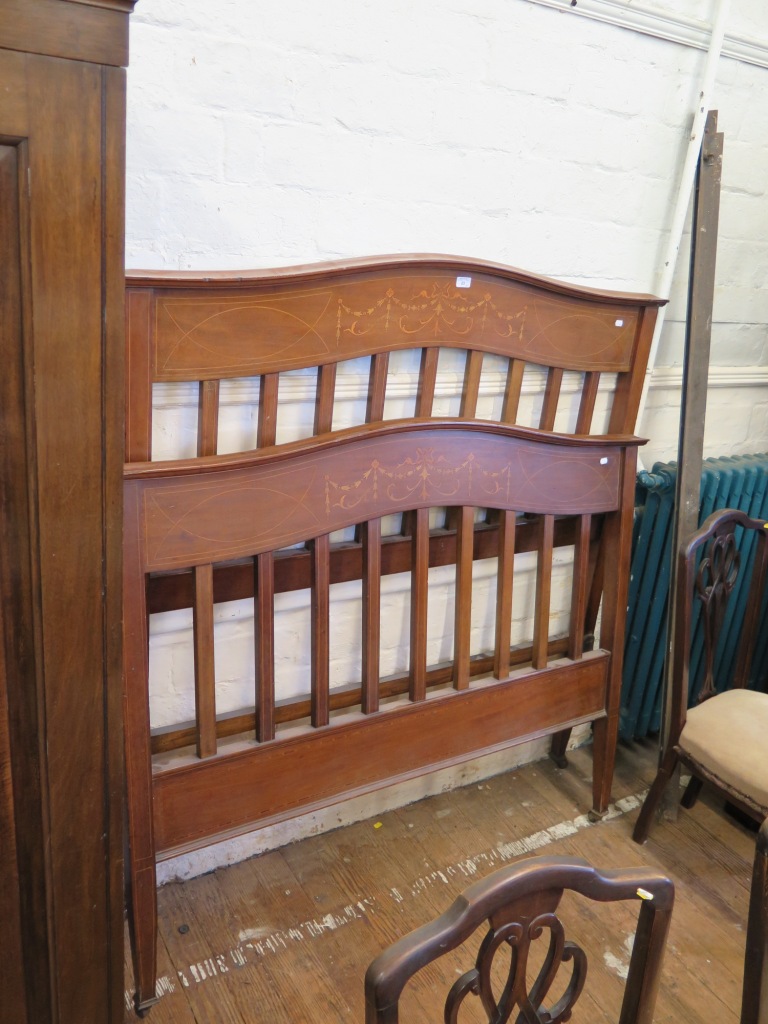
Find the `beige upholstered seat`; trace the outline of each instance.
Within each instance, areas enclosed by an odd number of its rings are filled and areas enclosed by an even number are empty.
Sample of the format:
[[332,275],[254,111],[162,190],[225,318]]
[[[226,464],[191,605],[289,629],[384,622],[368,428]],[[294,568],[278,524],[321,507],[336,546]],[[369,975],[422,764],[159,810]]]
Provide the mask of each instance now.
[[[645,842],[665,789],[679,761],[689,768],[693,776],[682,802],[685,807],[693,807],[703,782],[712,783],[724,791],[730,801],[760,822],[768,815],[768,694],[749,689],[753,649],[761,627],[760,619],[768,560],[768,524],[731,509],[714,513],[680,549],[675,612],[670,730],[657,775],[645,801],[634,830],[635,841]],[[731,689],[724,689],[715,677],[715,655],[728,601],[742,569],[735,531],[744,529],[747,542],[742,548],[754,551],[742,629]],[[698,601],[702,605],[705,639],[705,677],[695,706],[688,710],[690,645],[693,604]]]
[[742,689],[735,689],[723,693],[688,711],[686,721],[679,739],[680,748],[719,781],[722,786],[753,800],[768,810],[768,711],[768,694]]

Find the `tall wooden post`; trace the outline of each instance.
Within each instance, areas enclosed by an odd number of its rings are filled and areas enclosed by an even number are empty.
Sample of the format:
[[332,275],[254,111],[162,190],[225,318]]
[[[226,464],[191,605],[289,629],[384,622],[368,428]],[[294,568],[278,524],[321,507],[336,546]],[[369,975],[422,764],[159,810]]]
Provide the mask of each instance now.
[[0,947],[3,965],[0,1001],[1,1024],[118,1024],[123,1014],[121,614],[121,479],[122,461],[125,72],[129,15],[135,0],[0,0],[0,537]]
[[[672,561],[665,669],[665,697],[660,751],[667,749],[671,710],[672,647],[675,633],[673,596],[676,592],[677,556],[680,545],[698,526],[704,430],[707,396],[709,363],[723,151],[723,134],[717,132],[717,111],[708,112],[694,190],[690,264],[678,459],[672,546]],[[678,790],[676,785],[668,788],[665,798],[665,810],[676,813]]]

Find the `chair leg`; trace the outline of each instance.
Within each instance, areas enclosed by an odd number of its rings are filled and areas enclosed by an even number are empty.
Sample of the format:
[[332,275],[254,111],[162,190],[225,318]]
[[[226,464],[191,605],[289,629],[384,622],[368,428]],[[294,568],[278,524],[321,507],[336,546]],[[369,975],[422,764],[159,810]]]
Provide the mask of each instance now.
[[153,863],[142,870],[130,872],[129,907],[128,911],[129,927],[133,958],[135,991],[134,1004],[137,1015],[143,1017],[159,1000],[156,994],[157,960],[157,908],[155,867]]
[[683,808],[690,809],[694,807],[699,796],[703,785],[703,781],[695,775],[692,775],[681,799],[680,803]]
[[670,749],[665,753],[656,776],[640,811],[633,833],[633,840],[641,845],[646,842],[651,828],[666,788],[670,781],[678,763],[678,757],[674,750]]
[[747,933],[742,1003],[740,1024],[768,1024],[768,818],[758,833],[751,887]]
[[610,800],[617,742],[618,724],[617,716],[613,716],[609,719],[598,719],[593,722],[593,806],[589,813],[590,820],[599,821],[605,816]]
[[571,733],[571,729],[566,729],[553,734],[551,741],[550,753],[550,757],[557,767],[563,769],[568,766],[568,762],[566,752]]

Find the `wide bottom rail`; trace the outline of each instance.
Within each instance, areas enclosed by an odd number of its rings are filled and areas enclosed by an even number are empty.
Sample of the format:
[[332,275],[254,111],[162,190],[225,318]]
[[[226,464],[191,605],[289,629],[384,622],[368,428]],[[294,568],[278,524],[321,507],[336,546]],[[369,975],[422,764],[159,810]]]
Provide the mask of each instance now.
[[417,704],[405,702],[371,715],[352,714],[322,729],[298,727],[294,735],[155,773],[153,782],[156,851],[166,856],[194,848],[209,840],[237,834],[406,779],[576,724],[605,717],[611,655],[599,650],[576,662],[565,659],[533,674],[526,669],[504,681],[485,680],[473,683],[469,690],[436,694]]

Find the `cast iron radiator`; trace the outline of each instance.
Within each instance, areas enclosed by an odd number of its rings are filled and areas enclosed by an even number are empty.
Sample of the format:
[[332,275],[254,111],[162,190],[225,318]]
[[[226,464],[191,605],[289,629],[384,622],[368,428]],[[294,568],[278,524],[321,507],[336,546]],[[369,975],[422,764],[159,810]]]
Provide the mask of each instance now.
[[[671,537],[677,465],[673,463],[655,463],[651,473],[641,472],[638,476],[636,511],[633,539],[620,725],[620,734],[623,739],[641,738],[660,729],[662,680],[666,639],[667,606],[671,569]],[[768,519],[768,453],[706,459],[703,465],[700,496],[700,524],[713,511],[723,508],[737,508],[756,518]],[[728,680],[733,669],[738,635],[747,597],[746,574],[741,573],[731,596],[716,658],[716,673],[721,680]],[[768,667],[768,628],[761,628],[753,664],[750,687],[764,689]],[[704,641],[698,606],[695,606],[691,666],[691,692],[696,687],[702,671]],[[738,530],[737,540],[742,560],[750,560],[754,538],[744,538]],[[761,621],[768,623],[764,606]]]

